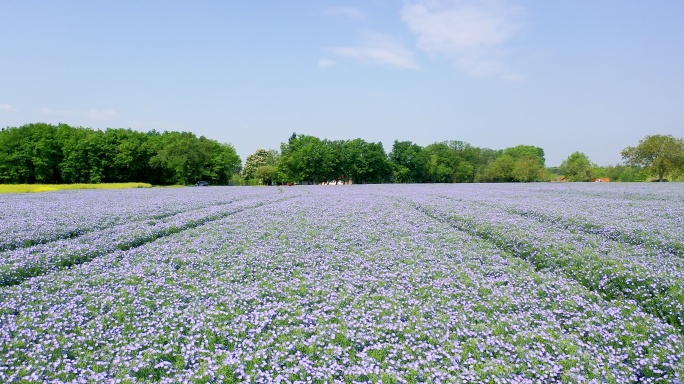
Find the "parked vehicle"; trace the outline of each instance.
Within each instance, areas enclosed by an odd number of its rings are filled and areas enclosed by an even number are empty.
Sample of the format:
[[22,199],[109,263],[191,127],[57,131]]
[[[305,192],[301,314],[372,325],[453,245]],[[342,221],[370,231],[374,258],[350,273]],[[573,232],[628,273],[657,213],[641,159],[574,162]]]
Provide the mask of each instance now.
[[194,185],[197,186],[209,186],[209,183],[206,181],[199,181]]

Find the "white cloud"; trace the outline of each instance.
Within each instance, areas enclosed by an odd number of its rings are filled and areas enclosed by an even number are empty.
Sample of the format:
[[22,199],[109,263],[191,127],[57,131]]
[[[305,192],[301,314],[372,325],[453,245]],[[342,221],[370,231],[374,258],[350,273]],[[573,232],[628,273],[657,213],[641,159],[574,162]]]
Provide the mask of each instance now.
[[9,104],[0,104],[0,112],[11,112],[17,110]]
[[356,8],[350,7],[331,7],[324,10],[323,14],[330,16],[334,16],[347,18],[357,20],[361,20],[366,18],[366,15],[360,10]]
[[460,69],[468,74],[476,76],[498,76],[514,80],[523,78],[506,67],[504,63],[505,53],[502,46],[515,36],[523,26],[523,10],[519,7],[508,5],[501,1],[493,0],[473,1],[419,0],[404,4],[402,18],[412,32],[417,33],[417,48],[434,55],[445,55],[453,58]]
[[100,110],[92,108],[87,110],[74,111],[72,110],[55,110],[48,108],[42,108],[40,111],[41,114],[48,116],[52,116],[66,118],[82,119],[95,120],[109,120],[116,117],[117,113],[112,109],[104,109]]
[[360,45],[351,47],[335,47],[330,49],[331,52],[337,55],[354,59],[362,63],[387,65],[401,68],[414,69],[418,69],[413,56],[413,52],[406,48],[400,43],[387,36],[376,33],[368,33],[363,40]]
[[337,65],[337,62],[333,60],[325,58],[323,58],[319,60],[317,64],[319,68],[326,68],[331,67]]

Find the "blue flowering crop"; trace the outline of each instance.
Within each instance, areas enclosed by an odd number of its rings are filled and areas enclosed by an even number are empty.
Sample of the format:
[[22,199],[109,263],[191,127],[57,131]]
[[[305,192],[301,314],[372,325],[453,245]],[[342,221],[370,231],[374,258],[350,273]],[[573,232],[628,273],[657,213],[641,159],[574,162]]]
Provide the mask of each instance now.
[[684,373],[683,310],[684,249],[683,244],[684,188],[677,184],[548,184],[502,185],[383,185],[274,188],[226,187],[116,191],[82,191],[10,196],[0,202],[0,382],[234,383],[348,383],[371,382],[404,383],[530,383],[573,382],[582,383],[681,382]]

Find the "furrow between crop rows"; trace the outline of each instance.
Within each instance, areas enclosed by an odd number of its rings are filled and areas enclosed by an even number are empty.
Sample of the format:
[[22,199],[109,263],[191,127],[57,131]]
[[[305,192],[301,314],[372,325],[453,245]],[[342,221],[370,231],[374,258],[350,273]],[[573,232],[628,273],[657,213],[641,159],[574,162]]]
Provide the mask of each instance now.
[[0,260],[0,287],[17,285],[28,279],[56,270],[74,267],[115,251],[132,249],[166,236],[182,232],[226,217],[248,209],[254,209],[267,204],[273,204],[292,197],[286,197],[268,201],[262,201],[254,202],[247,199],[243,199],[233,202],[238,206],[224,211],[226,204],[219,204],[199,210],[184,212],[186,216],[180,215],[168,216],[164,219],[151,221],[136,221],[112,228],[105,231],[94,232],[72,239],[57,241],[42,245],[2,253]]
[[[15,237],[0,242],[0,252],[32,247],[38,245],[48,244],[56,241],[73,239],[90,233],[105,230],[119,225],[123,225],[133,222],[138,222],[150,220],[162,220],[194,210],[197,210],[212,206],[219,206],[232,204],[244,199],[254,198],[252,196],[239,196],[226,201],[222,200],[218,201],[206,202],[202,201],[177,209],[166,210],[162,212],[131,212],[130,216],[115,217],[113,218],[105,212],[99,212],[103,216],[97,217],[93,217],[88,221],[80,222],[78,226],[61,229],[48,233],[43,232],[35,234],[27,233],[23,237],[20,233],[15,233]],[[54,209],[63,209],[60,207],[54,207]]]
[[573,232],[577,231],[589,234],[602,236],[610,240],[632,245],[641,245],[669,253],[680,258],[684,258],[684,243],[671,242],[655,240],[649,237],[648,234],[641,234],[637,232],[631,232],[619,228],[603,226],[589,221],[548,215],[537,211],[510,208],[506,210],[510,213],[534,219],[540,222],[550,224],[560,229]]
[[[416,202],[416,209],[438,221],[448,223],[458,230],[466,232],[495,244],[498,248],[530,263],[538,270],[555,271],[577,282],[608,300],[633,300],[647,312],[662,319],[682,332],[684,331],[684,279],[658,274],[636,264],[623,263],[620,259],[607,257],[598,253],[590,247],[575,247],[569,242],[548,242],[536,237],[534,232],[522,223],[509,221],[507,217],[473,217],[463,216],[464,211],[448,210],[449,204],[443,204]],[[486,207],[480,207],[482,212],[486,211]]]

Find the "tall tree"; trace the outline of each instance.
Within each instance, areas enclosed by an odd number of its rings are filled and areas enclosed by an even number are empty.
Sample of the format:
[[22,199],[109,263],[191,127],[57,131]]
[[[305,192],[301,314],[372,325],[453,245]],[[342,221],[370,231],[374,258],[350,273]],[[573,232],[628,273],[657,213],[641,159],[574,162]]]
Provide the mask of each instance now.
[[538,159],[542,166],[545,164],[545,154],[543,148],[529,145],[520,145],[504,149],[503,153],[511,156],[516,159],[520,159],[522,158],[529,157]]
[[489,182],[509,182],[514,181],[513,172],[515,166],[516,160],[514,157],[509,154],[503,154],[490,163],[485,169],[482,179]]
[[520,158],[515,161],[511,174],[512,178],[516,181],[523,182],[530,182],[543,180],[545,172],[545,168],[538,157],[525,156]]
[[61,124],[57,126],[39,123],[15,128],[3,128],[0,132],[0,183],[60,183],[147,182],[154,184],[188,183],[196,179],[204,179],[220,184],[227,184],[231,175],[239,170],[240,160],[232,146],[186,132],[167,132],[163,134],[153,131],[147,133],[137,132],[130,129],[108,129],[104,131]]
[[201,179],[207,181],[220,185],[227,185],[234,174],[239,174],[241,166],[241,159],[232,145],[227,143],[220,143],[216,141],[201,137],[200,140],[203,150],[209,154],[208,161],[203,165]]
[[486,166],[480,179],[483,181],[504,182],[522,181],[527,182],[541,180],[544,178],[545,168],[544,150],[542,148],[528,145],[517,145],[519,146],[507,148],[499,152],[501,154]]
[[264,184],[269,185],[273,185],[279,183],[278,176],[278,170],[276,166],[270,165],[264,165],[266,166],[261,166],[257,168],[254,174],[255,177],[261,180]]
[[565,176],[568,181],[591,181],[594,176],[594,171],[595,165],[591,162],[586,154],[579,152],[575,152],[562,162],[559,168],[561,173]]
[[58,127],[58,136],[63,154],[63,160],[60,164],[61,173],[65,183],[101,183],[105,177],[105,167],[109,161],[104,157],[109,155],[104,147],[103,132],[85,128],[73,127],[63,124]]
[[455,149],[453,143],[463,143],[461,142],[452,142],[451,146],[446,142],[442,143],[434,143],[424,148],[429,157],[428,169],[429,179],[430,182],[446,183],[459,182],[467,182],[472,181],[474,172],[473,165],[460,156],[459,152],[465,152]]
[[189,184],[201,179],[201,165],[208,161],[208,154],[202,151],[196,136],[190,132],[165,132],[161,137],[162,147],[150,160],[150,164],[154,166],[158,166],[166,170],[167,183],[172,184],[180,184],[184,185]]
[[467,168],[459,172],[460,175],[466,176],[470,173],[470,176],[458,181],[468,182],[472,182],[479,178],[487,165],[497,157],[497,151],[491,149],[475,147],[466,142],[460,141],[446,141],[445,143],[455,151],[461,158],[465,160],[465,164],[459,167],[468,167],[472,169],[470,172]]
[[638,145],[634,147],[627,147],[621,153],[624,160],[628,165],[647,167],[652,175],[657,177],[659,181],[663,181],[666,176],[673,175],[684,172],[684,139],[676,138],[671,135],[652,135],[640,140]]
[[277,151],[273,150],[257,149],[257,151],[246,158],[244,166],[242,170],[242,176],[246,179],[251,179],[256,177],[256,171],[259,167],[266,166],[276,166],[278,162],[279,155]]
[[342,175],[342,179],[346,180],[350,179],[355,183],[378,183],[389,180],[391,173],[391,167],[383,147],[382,143],[370,143],[358,138],[353,140],[343,141],[339,143],[340,170]]
[[429,181],[429,163],[430,159],[428,153],[419,145],[415,144],[410,141],[399,141],[395,140],[391,151],[389,155],[390,162],[393,169],[395,181],[401,183],[422,183]]
[[0,182],[7,183],[55,183],[61,181],[61,175],[59,171],[59,164],[62,158],[62,153],[56,139],[57,129],[54,125],[40,123],[25,125],[21,127],[3,129],[0,133]]
[[160,136],[159,143],[160,147],[156,153],[150,160],[150,165],[161,168],[165,179],[164,184],[190,184],[200,180],[204,180],[219,184],[227,184],[233,174],[239,171],[241,161],[231,144],[221,144],[213,140],[208,139],[203,136],[197,138],[192,132],[166,132]]
[[336,180],[338,176],[338,153],[336,153],[336,146],[333,142],[326,140],[322,140],[313,136],[293,134],[287,143],[281,143],[281,156],[278,166],[279,172],[284,180],[288,182],[304,182],[318,183],[330,180]]
[[111,160],[108,165],[105,180],[109,182],[139,181],[148,180],[150,176],[153,172],[148,160],[155,154],[151,150],[149,143],[150,134],[134,131],[130,129],[114,129],[110,128],[105,131],[105,141],[106,151],[110,156]]

